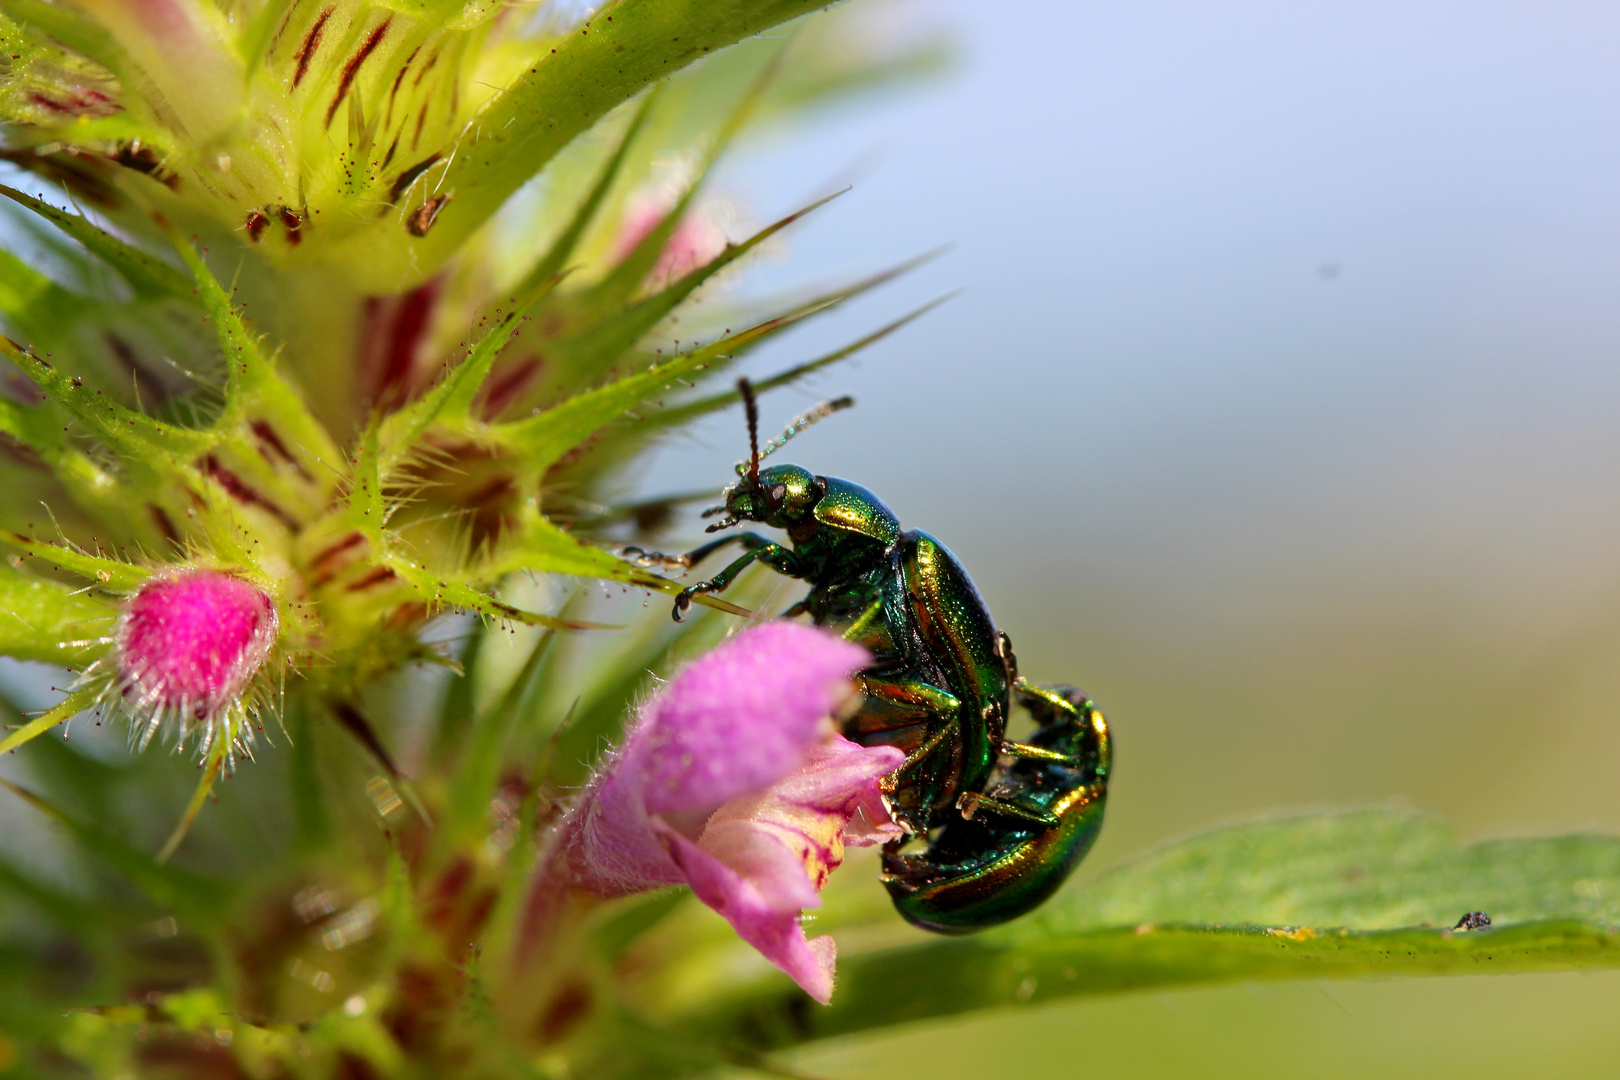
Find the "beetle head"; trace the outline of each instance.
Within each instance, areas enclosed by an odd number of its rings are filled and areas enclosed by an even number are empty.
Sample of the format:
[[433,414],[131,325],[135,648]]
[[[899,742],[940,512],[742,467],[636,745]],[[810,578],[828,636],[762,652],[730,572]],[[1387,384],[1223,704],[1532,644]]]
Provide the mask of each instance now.
[[738,380],[738,391],[745,405],[750,441],[750,457],[735,467],[740,479],[725,490],[723,505],[704,511],[704,518],[724,514],[723,519],[705,528],[711,533],[749,520],[785,529],[809,520],[823,487],[808,470],[792,464],[760,469],[760,460],[782,446],[794,436],[826,416],[853,405],[853,398],[845,397],[824,403],[792,421],[781,435],[761,448],[758,443],[758,407],[753,389],[746,377]]
[[726,489],[724,511],[727,518],[736,521],[755,521],[777,528],[789,528],[810,518],[816,503],[821,498],[821,489],[814,475],[800,465],[783,464],[760,470],[757,475],[745,476]]

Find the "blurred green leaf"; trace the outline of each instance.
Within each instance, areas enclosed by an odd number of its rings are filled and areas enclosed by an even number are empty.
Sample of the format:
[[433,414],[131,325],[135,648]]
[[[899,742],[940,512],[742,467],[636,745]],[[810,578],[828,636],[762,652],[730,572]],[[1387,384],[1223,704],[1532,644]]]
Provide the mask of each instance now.
[[41,216],[72,237],[118,272],[138,295],[150,297],[189,297],[192,292],[191,283],[180,270],[100,229],[82,216],[58,208],[10,187],[0,185],[0,194]]
[[199,924],[205,924],[218,912],[230,896],[229,886],[209,876],[171,866],[159,865],[152,857],[106,829],[70,816],[32,791],[0,778],[0,786],[64,828],[83,848],[113,868],[159,907],[171,911]]
[[[67,586],[31,577],[8,566],[0,567],[0,655],[27,660],[38,660],[67,665],[77,665],[103,649],[98,640],[109,632],[115,611],[111,605],[86,592],[70,590]],[[52,548],[51,555],[76,556],[74,552]]]
[[[701,1026],[737,1048],[761,1050],[968,1011],[1149,988],[1237,980],[1452,974],[1620,966],[1620,838],[1599,835],[1487,841],[1464,847],[1435,819],[1407,811],[1377,809],[1267,821],[1229,827],[1167,847],[1067,891],[1027,919],[973,937],[927,939],[898,927],[840,935],[839,986],[830,1008],[815,1007],[782,977],[764,977],[709,990],[721,969],[712,950],[690,957],[656,996],[667,1001],[705,1002],[678,1017],[682,1027]],[[1495,924],[1487,931],[1455,931],[1451,928],[1470,911],[1486,911]]]

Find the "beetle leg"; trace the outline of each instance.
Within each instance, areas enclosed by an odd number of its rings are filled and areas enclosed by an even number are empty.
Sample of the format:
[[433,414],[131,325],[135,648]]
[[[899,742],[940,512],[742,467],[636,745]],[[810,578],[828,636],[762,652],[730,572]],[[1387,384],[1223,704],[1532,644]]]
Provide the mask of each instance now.
[[1003,631],[998,631],[996,636],[995,649],[997,655],[1002,659],[1006,672],[1007,680],[1009,685],[1016,684],[1019,680],[1017,661],[1009,635]]
[[1083,692],[1071,687],[1044,687],[1019,676],[1012,684],[1012,689],[1018,700],[1031,714],[1042,729],[1059,722],[1074,722],[1081,719],[1088,698]]
[[678,557],[680,564],[686,567],[694,566],[702,561],[715,551],[731,543],[740,544],[746,550],[753,550],[773,544],[769,538],[755,532],[741,532],[727,535],[706,543]]
[[1000,746],[1000,753],[1006,756],[1043,761],[1064,765],[1079,766],[1083,764],[1082,760],[1076,757],[1029,744],[1003,740]]
[[[1044,687],[1019,677],[1011,688],[1018,701],[1035,719],[1039,729],[1034,737],[1037,744],[1055,742],[1066,743],[1075,753],[1064,755],[1045,746],[1003,742],[1002,752],[1016,758],[1051,761],[1058,764],[1093,765],[1100,776],[1107,776],[1111,761],[1111,743],[1106,720],[1083,691],[1067,686]],[[1070,733],[1079,734],[1079,742],[1073,741]]]
[[900,788],[904,776],[917,770],[951,740],[960,737],[961,702],[956,696],[922,680],[868,674],[857,677],[860,688],[869,702],[881,702],[884,709],[874,712],[864,709],[845,723],[845,734],[859,741],[861,736],[916,728],[918,737],[929,731],[929,722],[939,725],[918,744],[910,746],[911,738],[891,736],[882,741],[908,751],[905,760],[882,781],[883,790],[892,793]]
[[[959,712],[961,703],[955,695],[922,680],[904,679],[889,679],[873,675],[861,676],[862,689],[868,696],[898,707],[909,718],[903,723],[910,723],[933,716],[954,716]],[[886,725],[896,727],[904,724]]]
[[666,568],[688,569],[702,561],[715,551],[731,543],[740,543],[746,550],[764,546],[773,541],[753,531],[727,535],[706,543],[686,553],[671,555],[656,551],[649,551],[634,545],[624,545],[618,549],[619,555],[642,567],[659,566]]
[[1060,820],[1057,816],[1043,809],[1026,806],[1013,801],[997,798],[978,792],[961,793],[956,803],[964,819],[972,819],[978,811],[983,810],[1049,828],[1057,826]]
[[708,580],[699,582],[682,590],[675,598],[672,616],[677,623],[690,606],[692,598],[698,594],[719,592],[727,588],[737,575],[757,560],[763,562],[788,577],[799,577],[798,559],[792,551],[755,534],[741,534],[737,537],[749,544],[749,536],[764,542],[750,548],[745,554],[727,566]]

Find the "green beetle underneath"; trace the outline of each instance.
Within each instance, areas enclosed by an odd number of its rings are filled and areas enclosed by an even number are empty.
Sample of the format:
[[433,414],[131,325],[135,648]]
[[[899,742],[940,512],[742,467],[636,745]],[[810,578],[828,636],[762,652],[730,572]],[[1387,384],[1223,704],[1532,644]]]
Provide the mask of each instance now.
[[[1030,911],[1054,893],[1089,849],[1101,828],[1111,756],[1107,722],[1085,694],[1067,687],[1043,688],[1020,677],[1008,637],[997,632],[985,604],[961,565],[937,539],[917,530],[902,531],[897,518],[875,495],[858,485],[787,464],[761,469],[760,460],[810,424],[852,402],[841,398],[795,420],[781,437],[759,449],[755,397],[747,380],[738,381],[749,422],[751,456],[738,466],[739,479],[705,516],[725,515],[709,532],[752,521],[786,531],[790,547],[753,532],[732,533],[668,561],[691,567],[728,543],[741,544],[746,552],[718,573],[680,592],[672,612],[678,621],[696,594],[720,592],[755,561],[810,584],[810,592],[784,615],[802,615],[868,649],[875,661],[858,675],[863,703],[843,724],[845,737],[863,745],[888,744],[906,751],[907,759],[884,783],[893,814],[924,847],[907,853],[900,842],[884,849],[884,881],[900,914],[921,928],[960,934],[1002,923]],[[1037,724],[1036,733],[1024,744],[1005,739],[1010,699],[1025,707]]]

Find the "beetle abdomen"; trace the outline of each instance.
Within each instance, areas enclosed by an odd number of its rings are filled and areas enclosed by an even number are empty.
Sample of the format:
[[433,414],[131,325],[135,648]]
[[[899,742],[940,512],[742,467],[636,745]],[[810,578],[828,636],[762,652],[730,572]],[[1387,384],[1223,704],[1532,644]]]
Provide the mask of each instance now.
[[964,703],[959,717],[962,761],[958,790],[975,790],[985,782],[996,760],[1004,733],[1008,708],[1007,669],[995,648],[996,633],[989,611],[960,562],[934,537],[919,531],[908,531],[900,538],[899,551],[920,653],[930,656],[941,670],[944,686]]

